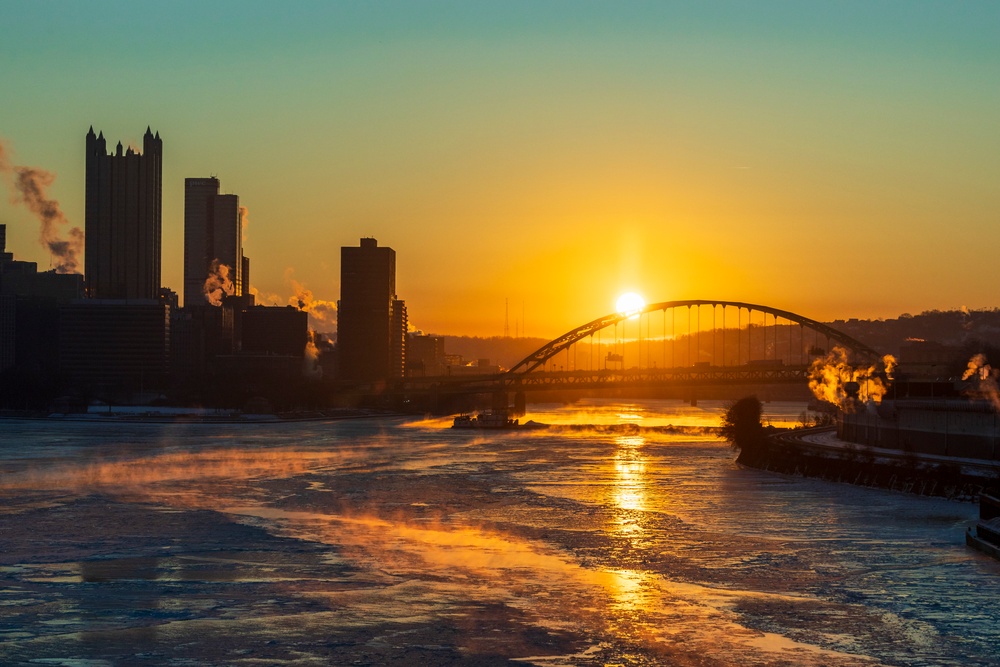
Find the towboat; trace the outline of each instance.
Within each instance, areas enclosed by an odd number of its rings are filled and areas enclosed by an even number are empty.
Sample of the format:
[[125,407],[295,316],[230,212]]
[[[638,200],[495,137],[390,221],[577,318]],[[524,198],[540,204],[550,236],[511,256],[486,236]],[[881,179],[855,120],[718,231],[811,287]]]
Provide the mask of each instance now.
[[470,429],[474,428],[487,429],[509,429],[516,428],[520,425],[518,419],[509,417],[506,411],[486,411],[473,415],[464,414],[454,417],[452,428],[463,429]]

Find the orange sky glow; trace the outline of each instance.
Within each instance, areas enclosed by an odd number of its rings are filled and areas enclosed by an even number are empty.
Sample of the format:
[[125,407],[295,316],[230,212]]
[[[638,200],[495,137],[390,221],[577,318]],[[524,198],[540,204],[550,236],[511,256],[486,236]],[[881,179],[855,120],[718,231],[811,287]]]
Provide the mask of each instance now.
[[[184,8],[159,10],[155,27],[138,7],[87,11],[69,4],[63,17],[24,5],[0,29],[0,57],[19,66],[0,68],[0,132],[13,164],[37,166],[57,174],[51,190],[72,225],[83,226],[84,136],[91,124],[111,140],[137,143],[148,124],[164,138],[163,284],[180,292],[183,260],[183,178],[214,175],[249,211],[245,252],[251,258],[253,287],[282,306],[302,288],[327,303],[339,297],[339,248],[371,235],[397,251],[397,287],[414,327],[425,332],[478,335],[518,334],[550,338],[613,310],[619,294],[635,290],[649,303],[677,299],[727,299],[766,304],[817,319],[885,317],[931,309],[996,307],[1000,269],[982,251],[1000,244],[1000,129],[1000,56],[989,28],[1000,18],[996,4],[926,5],[917,13],[904,4],[842,5],[835,17],[820,4],[712,4],[512,3],[490,8],[388,3],[383,10],[346,3],[302,4],[297,10],[213,8],[199,26],[185,20]],[[48,268],[34,217],[5,193],[0,199],[0,222],[8,225],[7,250]],[[318,329],[336,327],[329,303]],[[107,33],[99,46],[82,34]]]

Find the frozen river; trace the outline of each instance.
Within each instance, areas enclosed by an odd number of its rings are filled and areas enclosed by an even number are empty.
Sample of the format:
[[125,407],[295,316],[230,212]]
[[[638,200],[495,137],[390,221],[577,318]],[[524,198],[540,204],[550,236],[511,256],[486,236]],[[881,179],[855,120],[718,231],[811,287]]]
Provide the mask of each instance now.
[[[547,665],[1000,665],[1000,564],[964,547],[964,531],[975,521],[976,506],[771,474],[738,467],[728,446],[700,427],[717,425],[722,406],[705,401],[696,409],[677,402],[592,402],[567,407],[537,406],[526,418],[555,425],[542,431],[453,431],[446,420],[375,419],[321,423],[209,425],[0,421],[0,664],[9,665],[489,665],[509,663]],[[767,404],[773,421],[794,420],[803,406]]]

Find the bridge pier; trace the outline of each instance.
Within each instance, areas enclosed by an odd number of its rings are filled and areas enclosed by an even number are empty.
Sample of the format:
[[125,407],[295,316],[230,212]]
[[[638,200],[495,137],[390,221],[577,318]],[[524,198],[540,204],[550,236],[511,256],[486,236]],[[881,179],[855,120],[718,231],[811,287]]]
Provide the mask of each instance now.
[[520,417],[526,415],[526,397],[524,391],[519,390],[515,392],[514,396],[513,415],[511,416]]

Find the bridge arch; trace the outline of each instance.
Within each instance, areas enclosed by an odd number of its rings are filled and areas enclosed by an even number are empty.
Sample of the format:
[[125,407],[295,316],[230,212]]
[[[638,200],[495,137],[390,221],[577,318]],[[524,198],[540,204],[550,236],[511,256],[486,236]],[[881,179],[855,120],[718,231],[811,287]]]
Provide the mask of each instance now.
[[624,313],[613,313],[596,319],[578,327],[547,343],[510,368],[505,375],[509,377],[529,373],[542,366],[549,360],[583,339],[619,323],[645,314],[679,308],[710,306],[717,308],[738,308],[738,313],[748,310],[748,323],[754,311],[775,317],[775,327],[779,318],[812,330],[822,335],[829,341],[833,341],[859,357],[873,362],[881,357],[877,351],[852,337],[818,321],[787,311],[764,305],[724,300],[679,300],[661,302],[647,305],[639,311]]

